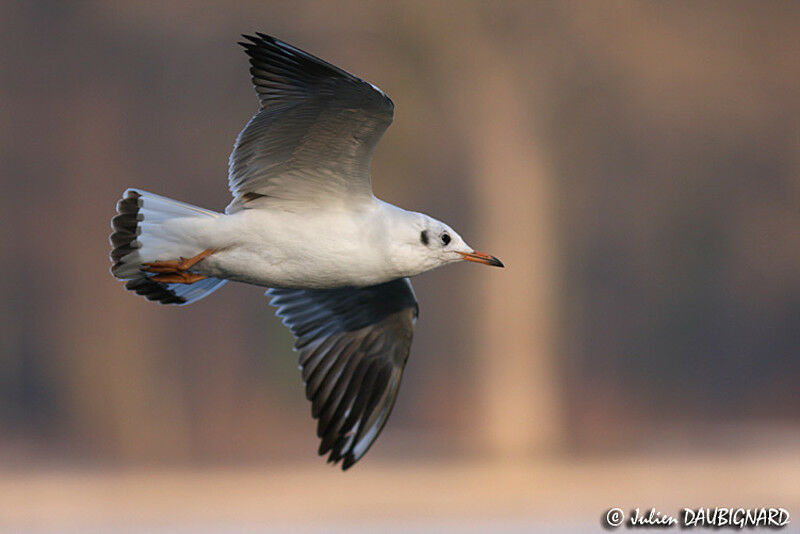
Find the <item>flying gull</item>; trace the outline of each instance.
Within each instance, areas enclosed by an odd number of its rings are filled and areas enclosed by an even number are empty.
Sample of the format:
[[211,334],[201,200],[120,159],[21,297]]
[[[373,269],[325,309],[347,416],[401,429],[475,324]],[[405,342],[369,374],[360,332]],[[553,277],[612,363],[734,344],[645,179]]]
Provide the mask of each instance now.
[[268,35],[257,33],[243,41],[260,107],[237,138],[229,162],[228,184],[234,198],[223,214],[136,189],[128,189],[116,206],[118,213],[112,220],[112,275],[127,282],[124,287],[161,304],[185,305],[200,300],[230,280],[266,287],[279,316],[294,335],[307,398],[312,402],[312,416],[318,420],[319,454],[347,469],[363,456],[381,432],[394,404],[411,344],[418,305],[408,278],[437,267],[464,260],[502,267],[498,258],[474,250],[449,226],[427,215],[404,210],[373,196],[369,166],[376,146],[393,119],[394,104],[380,89],[316,57]]

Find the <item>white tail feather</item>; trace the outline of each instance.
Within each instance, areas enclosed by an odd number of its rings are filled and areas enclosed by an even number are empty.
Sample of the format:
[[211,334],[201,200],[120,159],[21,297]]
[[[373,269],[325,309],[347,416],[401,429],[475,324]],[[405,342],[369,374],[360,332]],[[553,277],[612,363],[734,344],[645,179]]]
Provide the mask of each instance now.
[[227,281],[215,278],[208,278],[192,284],[176,284],[155,282],[150,279],[151,275],[141,270],[142,264],[148,262],[194,256],[200,252],[196,244],[188,243],[166,223],[179,218],[192,218],[219,217],[219,213],[140,190],[128,189],[117,205],[118,215],[111,221],[114,232],[111,236],[113,249],[111,255],[114,264],[111,269],[112,274],[120,279],[130,280],[125,286],[151,300],[157,300],[164,304],[188,304],[206,296],[223,285]]

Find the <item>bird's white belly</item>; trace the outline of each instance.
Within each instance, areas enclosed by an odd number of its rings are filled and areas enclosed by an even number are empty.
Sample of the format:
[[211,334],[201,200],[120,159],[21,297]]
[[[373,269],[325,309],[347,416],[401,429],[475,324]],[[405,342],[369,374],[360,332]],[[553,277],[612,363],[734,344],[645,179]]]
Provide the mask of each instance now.
[[297,214],[264,210],[245,210],[234,214],[215,219],[213,231],[208,231],[214,242],[208,248],[217,248],[216,252],[198,264],[194,270],[202,274],[268,287],[328,288],[346,286],[365,286],[384,282],[401,276],[386,264],[384,251],[365,245],[365,223],[357,217],[339,211]]

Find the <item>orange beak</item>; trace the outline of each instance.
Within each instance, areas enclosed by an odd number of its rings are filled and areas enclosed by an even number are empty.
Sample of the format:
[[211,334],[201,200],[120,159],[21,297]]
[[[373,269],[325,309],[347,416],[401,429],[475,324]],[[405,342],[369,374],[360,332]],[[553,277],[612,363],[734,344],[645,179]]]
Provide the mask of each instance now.
[[463,258],[464,260],[469,261],[476,262],[492,266],[500,267],[504,267],[503,263],[499,259],[495,257],[481,252],[474,251],[470,253],[458,252]]

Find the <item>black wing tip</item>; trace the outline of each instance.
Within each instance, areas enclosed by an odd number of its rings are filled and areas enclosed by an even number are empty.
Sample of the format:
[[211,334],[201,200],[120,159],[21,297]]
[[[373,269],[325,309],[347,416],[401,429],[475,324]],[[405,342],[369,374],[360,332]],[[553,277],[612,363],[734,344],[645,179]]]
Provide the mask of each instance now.
[[[351,453],[347,453],[342,455],[340,451],[332,450],[325,462],[334,466],[339,465],[342,471],[347,471],[360,460]],[[327,453],[321,453],[320,456],[324,456]]]
[[[367,97],[383,112],[388,112],[390,122],[395,108],[394,103],[385,93],[374,85],[313,54],[309,53],[273,36],[260,32],[254,34],[241,34],[243,40],[236,42],[244,48],[252,66],[257,68],[259,72],[250,71],[262,104],[274,97],[267,96],[269,91],[260,90],[258,86],[299,86],[307,89],[317,86],[325,80],[340,79],[358,87],[359,98]],[[277,69],[280,82],[270,76],[268,80],[262,79],[263,72],[269,72]]]
[[259,32],[254,32],[256,36],[248,34],[241,34],[241,37],[253,43],[260,43],[266,41],[272,43],[276,43],[277,39],[269,35]]
[[246,34],[239,35],[246,41],[239,41],[236,43],[248,50],[255,49],[262,46],[265,46],[273,49],[286,47],[289,48],[295,48],[279,39],[270,35],[260,32],[254,32],[256,35]]
[[323,439],[318,451],[319,456],[323,456],[327,455],[326,463],[334,466],[340,464],[342,471],[346,471],[358,462],[363,457],[366,452],[366,449],[358,458],[351,449],[345,453],[342,449],[342,443],[328,443]]
[[247,34],[241,34],[241,37],[245,40],[237,41],[237,44],[243,47],[248,55],[252,58],[254,54],[260,47],[274,45],[274,39],[270,38],[270,40]]
[[351,454],[347,454],[343,459],[341,467],[342,471],[346,471],[356,463],[359,460],[354,458]]

